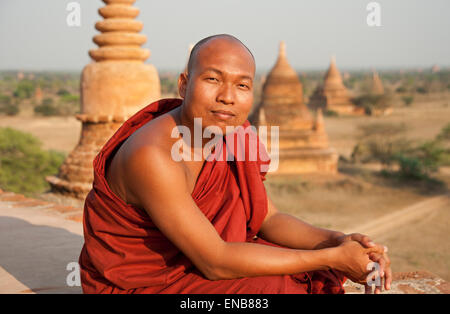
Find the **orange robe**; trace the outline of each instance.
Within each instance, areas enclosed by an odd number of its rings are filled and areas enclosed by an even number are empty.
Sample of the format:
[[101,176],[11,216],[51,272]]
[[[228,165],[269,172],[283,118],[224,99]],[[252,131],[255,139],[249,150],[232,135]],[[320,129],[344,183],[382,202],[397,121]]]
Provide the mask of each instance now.
[[[203,276],[187,257],[158,230],[145,210],[127,204],[110,190],[105,177],[105,165],[110,162],[110,158],[130,135],[150,120],[181,105],[181,99],[163,99],[147,106],[125,122],[105,145],[94,160],[94,176],[93,187],[85,200],[83,224],[85,242],[79,258],[82,286],[84,293],[246,293],[343,293],[344,276],[339,271],[317,271],[292,275],[264,276],[212,281]],[[231,161],[214,159],[206,161],[198,177],[192,196],[198,207],[210,221],[225,242],[252,242],[281,247],[255,237],[267,213],[267,196],[263,181],[267,172],[260,167],[269,163],[267,153],[256,136],[259,148],[266,158],[259,158],[255,161]],[[224,136],[222,148],[226,148],[228,136],[235,136],[234,153],[242,142],[242,132]],[[250,124],[246,121],[244,127]]]

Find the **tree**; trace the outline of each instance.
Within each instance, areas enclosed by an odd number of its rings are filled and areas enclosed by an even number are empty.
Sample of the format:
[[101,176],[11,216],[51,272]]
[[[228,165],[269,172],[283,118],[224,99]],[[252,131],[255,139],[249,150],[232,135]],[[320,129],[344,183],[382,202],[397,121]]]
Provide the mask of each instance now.
[[45,176],[56,174],[60,166],[64,160],[64,154],[53,151],[46,151],[41,149],[41,142],[30,134],[22,132],[9,128],[0,128],[0,188],[10,191],[30,195],[43,192],[50,187],[45,180]]

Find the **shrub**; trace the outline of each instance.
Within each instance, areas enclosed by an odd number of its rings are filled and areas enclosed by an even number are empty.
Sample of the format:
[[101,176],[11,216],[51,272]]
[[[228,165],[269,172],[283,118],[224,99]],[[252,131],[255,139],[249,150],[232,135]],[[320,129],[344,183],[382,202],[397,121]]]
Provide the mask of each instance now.
[[403,93],[407,92],[407,89],[403,86],[401,86],[397,88],[396,91],[398,93]]
[[352,162],[359,161],[364,162],[373,161],[377,161],[385,166],[384,173],[389,173],[386,169],[395,164],[398,166],[397,174],[406,179],[430,179],[430,174],[437,171],[441,165],[450,165],[450,150],[444,141],[450,140],[450,124],[444,127],[438,136],[434,139],[421,143],[417,143],[407,140],[400,136],[404,129],[402,126],[375,124],[360,127],[361,134],[361,139],[355,147],[352,153]]
[[15,115],[19,113],[19,107],[15,104],[13,102],[10,96],[4,95],[0,95],[0,113],[4,113],[4,114],[12,116]]
[[412,179],[424,179],[428,177],[424,166],[421,162],[417,157],[409,157],[402,154],[396,154],[395,159],[399,165],[399,173],[403,178]]
[[32,81],[26,80],[22,80],[24,81],[20,81],[17,86],[13,93],[14,97],[21,99],[28,98],[30,98],[33,94],[35,86],[34,85]]
[[42,102],[42,104],[35,107],[34,110],[35,113],[38,114],[45,116],[52,116],[60,114],[54,103],[53,99],[49,98],[45,98]]
[[448,123],[441,131],[437,136],[436,139],[442,141],[450,141],[450,123]]
[[410,106],[414,100],[414,97],[412,96],[403,96],[402,99],[404,103],[406,106]]
[[331,117],[335,117],[339,116],[338,112],[331,110],[325,110],[324,115],[324,116]]
[[358,142],[354,148],[351,156],[353,162],[379,162],[384,165],[389,167],[393,160],[393,155],[411,148],[411,143],[400,136],[406,132],[406,125],[404,124],[374,123],[372,124],[358,126]]
[[422,86],[420,86],[416,88],[416,92],[421,94],[425,94],[428,93],[428,89]]
[[59,152],[42,150],[40,141],[32,135],[9,128],[0,128],[0,187],[6,190],[27,195],[32,195],[44,192],[49,186],[45,179],[46,176],[56,174],[60,166],[64,160],[64,154]]
[[371,114],[376,110],[382,110],[388,108],[390,103],[391,99],[390,95],[387,94],[377,95],[369,93],[368,94],[364,94],[354,99],[356,106],[364,108],[366,114]]
[[67,90],[63,88],[62,88],[58,90],[57,95],[62,96],[70,94],[71,93]]

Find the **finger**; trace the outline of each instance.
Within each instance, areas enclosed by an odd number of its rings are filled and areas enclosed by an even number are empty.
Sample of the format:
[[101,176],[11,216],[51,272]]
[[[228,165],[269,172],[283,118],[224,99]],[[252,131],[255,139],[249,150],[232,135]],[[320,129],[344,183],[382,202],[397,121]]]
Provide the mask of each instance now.
[[379,268],[380,276],[382,279],[385,275],[386,263],[385,259],[382,256],[375,261],[376,262],[379,264]]
[[380,245],[379,246],[378,244],[373,247],[366,248],[364,249],[366,254],[375,253],[381,254],[381,256],[384,252],[384,246]]
[[385,262],[385,267],[384,265],[385,271],[385,282],[384,282],[386,291],[387,290],[390,290],[392,281],[392,271],[390,266],[391,264],[391,262],[387,254],[383,254],[383,259]]
[[386,263],[384,259],[383,260],[383,255],[376,253],[370,253],[369,256],[370,261],[377,263],[378,263],[378,268],[380,277],[383,279],[386,266]]
[[381,287],[383,286],[376,286],[375,289],[374,294],[381,294],[381,290],[382,292]]
[[392,271],[390,267],[389,266],[386,268],[385,275],[385,280],[384,285],[385,283],[385,288],[386,290],[390,290],[391,289],[392,277]]
[[367,248],[376,246],[375,245],[375,243],[367,236],[359,233],[355,233],[351,235],[352,240],[359,242],[362,245]]

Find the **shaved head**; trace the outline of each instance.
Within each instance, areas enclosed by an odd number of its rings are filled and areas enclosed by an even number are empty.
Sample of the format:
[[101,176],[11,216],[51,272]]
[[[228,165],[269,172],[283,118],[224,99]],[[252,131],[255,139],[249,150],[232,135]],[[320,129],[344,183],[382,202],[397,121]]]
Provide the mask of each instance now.
[[184,120],[183,125],[194,125],[194,118],[202,118],[202,127],[217,126],[222,130],[222,134],[228,134],[227,126],[240,126],[246,121],[253,102],[253,87],[256,68],[254,57],[247,47],[240,40],[230,35],[222,34],[208,37],[200,41],[192,48],[187,67],[179,76],[178,83],[179,96],[184,99],[180,110],[180,121]]
[[215,35],[207,37],[201,40],[192,48],[189,59],[187,69],[187,74],[191,73],[196,63],[196,58],[197,60],[198,53],[204,45],[213,40],[220,39],[226,40],[232,42],[234,42],[245,48],[251,56],[253,60],[255,63],[255,59],[252,53],[247,46],[243,44],[240,40],[233,36],[228,34],[217,34],[219,35]]

